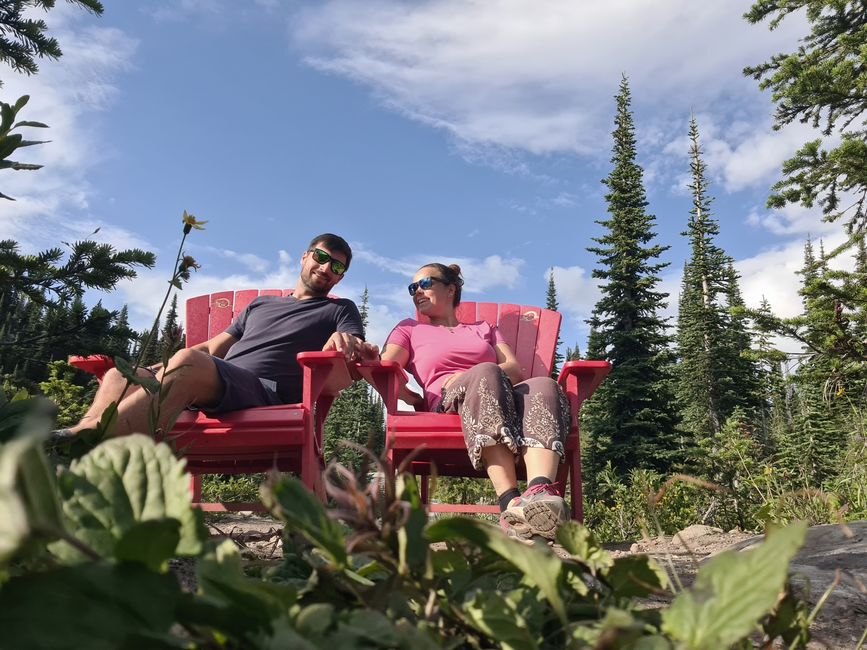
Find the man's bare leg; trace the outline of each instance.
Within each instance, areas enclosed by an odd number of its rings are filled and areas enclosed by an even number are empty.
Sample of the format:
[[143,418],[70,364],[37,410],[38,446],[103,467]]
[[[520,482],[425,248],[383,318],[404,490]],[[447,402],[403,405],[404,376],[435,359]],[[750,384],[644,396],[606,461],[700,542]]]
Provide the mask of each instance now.
[[[158,373],[157,380],[163,380],[163,392],[168,392],[160,407],[158,426],[164,426],[168,420],[190,405],[207,406],[218,402],[222,392],[222,382],[211,355],[196,350],[184,349],[175,354],[169,361],[167,368]],[[149,412],[155,397],[140,389],[119,404],[117,422],[111,434],[113,436],[120,436],[135,432],[147,432],[149,428]]]
[[[123,394],[124,401],[136,392],[141,391],[140,387],[132,385],[124,392],[128,381],[113,367],[104,376],[91,405],[78,424],[69,428],[70,432],[76,434],[83,430],[96,428],[104,412],[112,402],[118,402]],[[152,373],[140,368],[136,374],[143,377],[148,376],[153,377]]]

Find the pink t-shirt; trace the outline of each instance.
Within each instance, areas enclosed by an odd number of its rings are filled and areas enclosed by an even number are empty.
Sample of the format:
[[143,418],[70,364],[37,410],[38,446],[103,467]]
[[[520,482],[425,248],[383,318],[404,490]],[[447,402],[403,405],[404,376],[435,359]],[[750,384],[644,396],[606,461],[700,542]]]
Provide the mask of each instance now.
[[408,351],[410,356],[406,368],[423,388],[427,408],[432,411],[440,401],[442,385],[449,376],[457,372],[464,371],[484,362],[496,362],[495,346],[506,342],[497,328],[484,321],[470,324],[460,324],[452,328],[421,323],[412,319],[406,319],[397,324],[386,341],[386,346],[390,344],[396,345]]

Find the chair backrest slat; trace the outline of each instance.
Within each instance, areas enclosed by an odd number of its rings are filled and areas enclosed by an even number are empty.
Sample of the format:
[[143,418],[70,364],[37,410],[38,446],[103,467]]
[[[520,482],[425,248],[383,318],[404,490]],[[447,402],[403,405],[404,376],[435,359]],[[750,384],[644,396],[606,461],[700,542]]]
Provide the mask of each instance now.
[[460,302],[456,311],[456,317],[460,323],[474,323],[478,321],[476,314],[476,302]]
[[260,295],[259,291],[255,289],[249,290],[236,291],[233,308],[233,320],[236,319],[253,300]]
[[554,358],[558,336],[562,320],[561,314],[555,311],[544,309],[541,313],[538,330],[538,334],[535,346],[536,353],[530,376],[541,376],[550,375],[553,368]]
[[209,317],[208,338],[212,338],[226,329],[232,323],[233,315],[234,292],[230,291],[215,293],[210,295],[210,310]]
[[279,289],[264,289],[259,292],[259,296],[283,296],[283,291]]
[[520,306],[511,304],[501,304],[499,310],[498,327],[507,344],[514,350],[516,350],[518,340],[518,329],[520,317]]
[[516,344],[514,350],[521,367],[522,373],[525,378],[533,376],[532,372],[534,366],[536,342],[541,309],[534,307],[522,306],[518,329]]
[[210,295],[203,295],[188,299],[186,303],[185,332],[186,345],[189,347],[202,343],[208,339],[208,331],[210,304]]
[[499,305],[496,303],[477,303],[476,308],[477,321],[484,321],[493,326],[498,324],[498,311]]

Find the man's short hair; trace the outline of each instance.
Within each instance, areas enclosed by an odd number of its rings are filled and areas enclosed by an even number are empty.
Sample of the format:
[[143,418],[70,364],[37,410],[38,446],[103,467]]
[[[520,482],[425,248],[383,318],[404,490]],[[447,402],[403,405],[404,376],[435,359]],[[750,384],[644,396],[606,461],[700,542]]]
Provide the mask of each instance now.
[[339,236],[331,233],[324,233],[313,238],[309,244],[308,249],[313,249],[318,244],[322,244],[328,248],[331,252],[341,252],[346,258],[346,267],[348,271],[352,257],[352,250],[346,240]]

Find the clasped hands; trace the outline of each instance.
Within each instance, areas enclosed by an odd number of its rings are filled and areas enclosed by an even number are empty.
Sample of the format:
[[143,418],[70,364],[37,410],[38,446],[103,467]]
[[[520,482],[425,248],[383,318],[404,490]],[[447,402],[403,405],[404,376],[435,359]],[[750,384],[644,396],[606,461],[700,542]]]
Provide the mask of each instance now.
[[379,358],[379,350],[378,346],[370,344],[351,334],[342,332],[335,332],[328,340],[321,350],[326,351],[336,351],[343,352],[346,358],[347,362],[355,362],[363,360],[371,360]]

